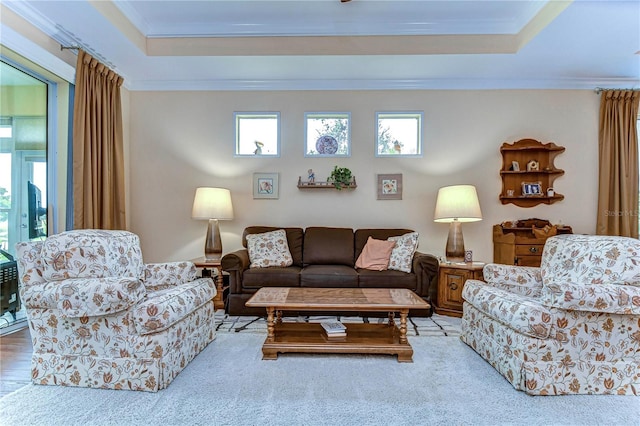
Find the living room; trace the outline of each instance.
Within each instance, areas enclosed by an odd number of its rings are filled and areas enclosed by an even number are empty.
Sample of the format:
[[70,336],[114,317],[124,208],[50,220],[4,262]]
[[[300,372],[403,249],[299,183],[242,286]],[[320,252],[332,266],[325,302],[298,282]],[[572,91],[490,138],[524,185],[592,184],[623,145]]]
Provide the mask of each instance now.
[[[241,248],[243,229],[250,225],[291,226],[328,226],[356,228],[409,228],[419,233],[419,251],[444,257],[448,226],[433,221],[438,188],[451,185],[472,184],[477,188],[483,221],[463,224],[465,248],[473,251],[474,261],[493,261],[492,227],[503,222],[535,217],[571,226],[575,234],[595,234],[598,208],[598,151],[600,94],[595,88],[639,88],[638,37],[631,41],[636,47],[621,63],[633,62],[630,72],[591,73],[576,61],[573,75],[501,74],[493,79],[490,71],[479,66],[474,77],[425,77],[422,83],[394,77],[407,63],[394,64],[394,55],[364,55],[359,59],[391,77],[385,86],[352,74],[338,74],[332,66],[326,81],[313,77],[301,82],[292,73],[273,77],[266,83],[251,75],[252,57],[236,59],[238,80],[214,79],[215,68],[200,70],[200,78],[171,85],[170,81],[125,81],[122,92],[124,129],[127,229],[139,235],[145,262],[162,262],[201,257],[207,223],[191,218],[195,189],[202,186],[229,188],[235,217],[220,223],[224,253]],[[526,208],[500,203],[502,158],[499,147],[526,138],[555,143],[565,148],[554,164],[565,172],[554,183],[555,192],[565,195],[562,201]],[[2,4],[2,56],[25,66],[34,64],[46,69],[48,63],[62,63],[74,68],[75,53],[60,49],[59,42]],[[422,156],[411,157],[382,157],[375,154],[377,111],[419,111],[424,113]],[[305,112],[350,112],[350,156],[313,158],[304,155]],[[235,111],[278,111],[280,119],[280,154],[274,157],[235,155]],[[585,2],[577,1],[561,11],[521,49],[540,62],[565,62],[560,51],[546,57],[544,46],[577,16],[572,11],[584,12]],[[67,130],[59,129],[55,185],[58,195],[50,230],[66,230]],[[305,191],[295,185],[312,168],[318,181],[325,181],[335,166],[350,168],[357,180],[357,189]],[[402,199],[378,200],[377,174],[402,174]],[[265,199],[253,197],[254,173],[277,173],[279,190],[276,198]],[[611,20],[637,15],[639,8],[631,2],[615,2],[603,13]],[[576,38],[589,40],[596,17],[588,18]],[[128,71],[125,57],[114,58],[95,48],[115,64],[116,71]],[[325,59],[334,66],[338,57],[343,56],[347,65],[359,61],[358,57],[337,54]],[[509,68],[508,57],[518,54],[495,53],[489,57]],[[458,58],[466,55],[452,55],[451,67],[468,67]],[[605,32],[613,41],[621,37],[614,27]],[[324,59],[308,57],[320,68]],[[565,50],[575,46],[567,41],[562,45]],[[47,62],[41,57],[54,57],[55,61]],[[186,65],[194,59],[184,56]],[[61,107],[60,119],[67,118]]]

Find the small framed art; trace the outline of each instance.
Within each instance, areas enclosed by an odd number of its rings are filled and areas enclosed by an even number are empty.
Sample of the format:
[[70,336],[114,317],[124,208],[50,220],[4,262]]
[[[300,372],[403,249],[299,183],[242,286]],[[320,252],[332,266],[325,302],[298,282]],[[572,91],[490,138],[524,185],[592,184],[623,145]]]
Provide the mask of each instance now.
[[253,199],[279,199],[279,173],[253,173]]
[[541,184],[541,182],[523,182],[522,185],[522,195],[528,197],[532,196],[533,197],[539,196],[543,196]]
[[378,182],[377,191],[377,200],[402,200],[402,174],[378,174],[377,177]]

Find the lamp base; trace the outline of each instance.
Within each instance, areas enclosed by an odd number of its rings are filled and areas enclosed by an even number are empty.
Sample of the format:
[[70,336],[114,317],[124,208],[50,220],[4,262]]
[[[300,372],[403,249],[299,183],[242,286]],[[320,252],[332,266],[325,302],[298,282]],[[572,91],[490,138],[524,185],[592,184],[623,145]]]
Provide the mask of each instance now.
[[219,227],[217,219],[209,219],[204,251],[205,255],[205,261],[209,261],[218,260],[222,257],[222,246]]
[[461,222],[455,220],[450,223],[449,230],[445,253],[447,261],[452,262],[463,262],[465,253],[464,243],[462,231],[461,226]]

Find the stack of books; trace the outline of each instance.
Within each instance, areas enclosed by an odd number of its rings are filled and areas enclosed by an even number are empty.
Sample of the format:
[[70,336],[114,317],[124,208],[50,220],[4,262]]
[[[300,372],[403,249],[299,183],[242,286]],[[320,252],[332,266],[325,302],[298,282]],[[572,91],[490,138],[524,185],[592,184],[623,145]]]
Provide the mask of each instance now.
[[328,338],[339,337],[346,337],[346,326],[338,321],[323,321],[320,323],[323,328]]

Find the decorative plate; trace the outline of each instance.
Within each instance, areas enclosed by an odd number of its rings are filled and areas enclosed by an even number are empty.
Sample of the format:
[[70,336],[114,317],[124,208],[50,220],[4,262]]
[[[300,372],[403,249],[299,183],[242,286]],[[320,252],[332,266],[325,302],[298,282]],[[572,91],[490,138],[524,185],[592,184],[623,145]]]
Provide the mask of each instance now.
[[325,135],[318,138],[316,142],[316,148],[319,154],[335,154],[338,149],[338,143],[336,139],[332,136],[328,135]]

